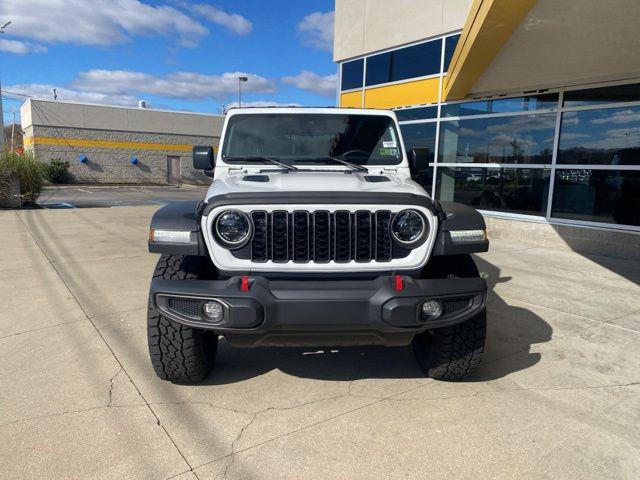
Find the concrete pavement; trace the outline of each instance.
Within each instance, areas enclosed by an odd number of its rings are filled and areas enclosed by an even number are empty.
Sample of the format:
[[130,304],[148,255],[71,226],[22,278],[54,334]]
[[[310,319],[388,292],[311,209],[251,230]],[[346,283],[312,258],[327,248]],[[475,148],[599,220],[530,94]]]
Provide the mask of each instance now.
[[598,257],[585,257],[566,250],[537,248],[505,240],[494,241],[490,252],[476,259],[491,284],[486,359],[476,376],[453,384],[423,378],[409,348],[359,348],[324,351],[297,349],[236,350],[221,342],[216,370],[201,386],[179,386],[157,380],[151,368],[146,348],[145,317],[148,282],[157,257],[146,252],[147,227],[155,206],[113,209],[0,211],[0,422],[0,478],[137,478],[164,479],[463,478],[638,479],[640,468],[640,264]]

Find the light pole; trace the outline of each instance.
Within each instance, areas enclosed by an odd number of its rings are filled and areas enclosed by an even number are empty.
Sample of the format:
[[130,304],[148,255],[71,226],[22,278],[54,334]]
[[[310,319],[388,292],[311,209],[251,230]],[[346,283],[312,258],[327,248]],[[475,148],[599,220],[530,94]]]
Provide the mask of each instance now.
[[[3,111],[2,100],[2,94],[1,81],[0,84],[0,154],[4,149],[5,144],[4,125]],[[0,26],[0,34],[5,34],[4,29],[12,23],[9,20]]]
[[247,82],[248,81],[248,77],[244,76],[239,76],[238,79],[238,105],[240,109],[242,106],[242,90],[241,86],[243,82]]

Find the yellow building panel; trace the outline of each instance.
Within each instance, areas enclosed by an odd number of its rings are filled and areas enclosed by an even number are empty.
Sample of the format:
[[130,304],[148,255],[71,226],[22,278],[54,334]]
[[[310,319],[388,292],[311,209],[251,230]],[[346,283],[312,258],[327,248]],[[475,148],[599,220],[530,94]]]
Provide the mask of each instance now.
[[537,0],[474,0],[474,1],[449,66],[449,73],[443,84],[443,96],[445,100],[453,100],[465,98],[473,86],[493,60]]
[[439,89],[439,77],[420,80],[379,87],[366,89],[365,94],[365,108],[391,108],[429,103],[437,102]]
[[340,107],[344,107],[348,108],[349,107],[362,108],[362,91],[354,91],[356,92],[342,93],[340,96]]
[[61,146],[74,147],[97,148],[118,148],[138,150],[159,150],[182,151],[187,152],[192,150],[193,145],[175,144],[168,144],[145,142],[121,141],[113,141],[90,139],[64,138],[54,137],[27,137],[24,142],[24,146],[39,145]]

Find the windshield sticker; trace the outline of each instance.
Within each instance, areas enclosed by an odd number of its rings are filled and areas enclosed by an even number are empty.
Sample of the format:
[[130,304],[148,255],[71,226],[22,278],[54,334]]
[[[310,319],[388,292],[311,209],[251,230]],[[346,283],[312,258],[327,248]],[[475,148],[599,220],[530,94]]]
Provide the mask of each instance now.
[[397,146],[396,142],[394,141],[383,141],[383,147],[386,148],[396,148]]
[[398,149],[396,148],[381,148],[378,153],[382,156],[398,156]]

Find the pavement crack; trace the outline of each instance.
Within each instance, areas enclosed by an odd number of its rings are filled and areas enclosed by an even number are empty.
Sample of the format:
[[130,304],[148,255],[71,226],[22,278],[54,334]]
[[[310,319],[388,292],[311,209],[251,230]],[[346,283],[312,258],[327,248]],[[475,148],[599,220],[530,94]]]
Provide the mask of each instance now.
[[115,381],[119,374],[124,370],[121,366],[116,373],[111,377],[109,382],[110,382],[108,394],[108,398],[107,407],[111,407],[112,406],[113,394],[113,390],[115,385]]
[[[161,423],[160,419],[145,397],[141,390],[116,354],[113,348],[109,343],[94,321],[91,316],[65,278],[60,269],[64,267],[56,264],[43,246],[31,225],[18,213],[18,218],[29,233],[33,240],[49,263],[77,306],[82,312],[87,321],[89,322],[100,339],[109,351],[117,364],[119,365],[127,378],[143,401],[146,407],[155,419],[157,424],[162,430],[189,469],[193,472],[193,467],[188,460],[184,452],[180,449],[175,440],[170,434],[166,427]],[[196,472],[192,473],[198,478]]]
[[38,416],[27,417],[11,421],[0,425],[0,429],[15,424],[44,419],[68,415],[78,414],[96,410],[104,409],[109,408],[126,408],[147,407],[143,404],[135,404],[133,405],[125,405],[109,406],[103,405],[85,408],[85,409],[62,411],[64,412],[57,412],[49,414]]
[[215,409],[236,413],[248,415],[252,415],[258,412],[253,412],[249,411],[216,405],[210,402],[185,400],[186,401],[160,402],[155,402],[147,404],[150,406],[178,405],[205,405]]
[[230,460],[221,476],[222,479],[225,479],[230,469],[235,462],[236,452],[236,445],[240,440],[246,430],[254,423],[260,412],[252,414],[251,418],[242,428],[238,434],[234,439],[231,444],[231,452],[229,456]]
[[13,337],[31,333],[43,330],[72,324],[85,321],[83,318],[78,320],[74,320],[66,322],[63,322],[51,325],[34,328],[29,330],[23,331],[0,337],[0,340],[2,340]]

